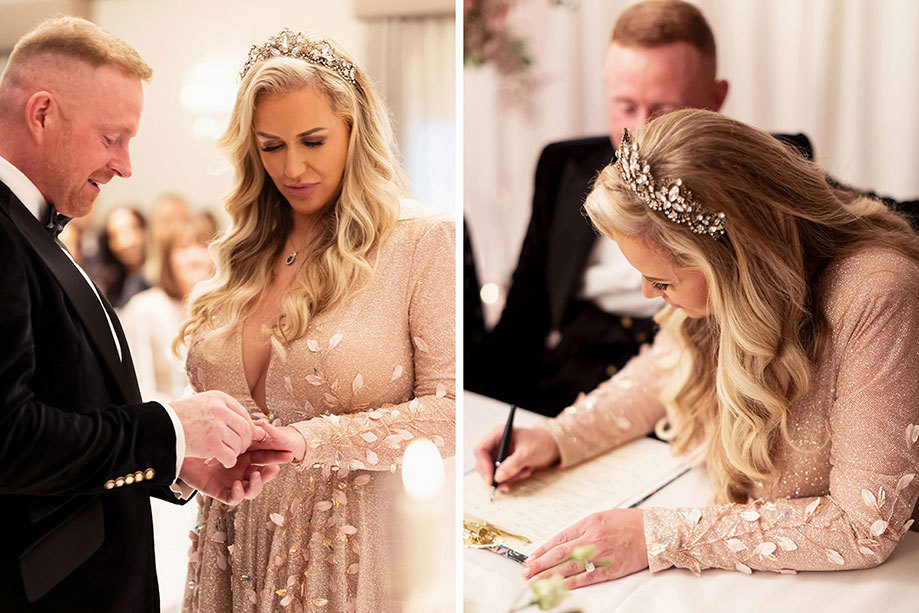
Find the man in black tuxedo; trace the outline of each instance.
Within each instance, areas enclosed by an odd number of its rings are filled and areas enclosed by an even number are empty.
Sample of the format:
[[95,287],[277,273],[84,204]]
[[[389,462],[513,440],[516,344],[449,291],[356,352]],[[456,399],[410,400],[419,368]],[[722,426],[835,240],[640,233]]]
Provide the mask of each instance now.
[[187,496],[195,488],[233,505],[260,492],[263,482],[277,474],[277,466],[259,467],[255,463],[288,459],[284,452],[245,453],[251,442],[265,436],[235,399],[216,391],[168,403],[142,402],[125,338],[114,311],[55,237],[67,218],[89,214],[101,186],[114,177],[130,177],[129,142],[137,131],[142,105],[142,84],[152,73],[130,46],[89,22],[71,17],[44,21],[16,44],[0,82],[0,526],[4,542],[0,555],[0,610],[18,611],[159,611],[149,496],[177,502],[177,492]]
[[[599,238],[581,209],[597,172],[613,161],[623,127],[634,131],[655,117],[685,107],[719,110],[728,92],[728,82],[716,78],[715,39],[706,19],[695,6],[678,0],[652,0],[633,5],[622,14],[615,25],[605,59],[603,73],[611,135],[552,143],[543,150],[537,165],[531,218],[500,321],[482,345],[465,347],[466,388],[548,415],[556,415],[582,392],[587,393],[625,364],[654,335],[655,325],[651,318],[664,303],[643,299],[641,275],[632,269],[611,240]],[[783,137],[810,158],[810,142],[802,135]]]
[[719,110],[727,94],[728,82],[716,79],[715,39],[702,13],[691,4],[672,0],[654,0],[633,5],[618,18],[605,58],[603,75],[611,135],[550,144],[542,152],[536,170],[532,215],[500,320],[483,345],[466,348],[466,388],[552,416],[574,401],[577,393],[590,391],[624,365],[655,332],[651,317],[662,304],[641,298],[641,276],[629,266],[612,241],[600,240],[581,209],[596,174],[613,160],[623,128],[638,129],[656,116],[684,107]]

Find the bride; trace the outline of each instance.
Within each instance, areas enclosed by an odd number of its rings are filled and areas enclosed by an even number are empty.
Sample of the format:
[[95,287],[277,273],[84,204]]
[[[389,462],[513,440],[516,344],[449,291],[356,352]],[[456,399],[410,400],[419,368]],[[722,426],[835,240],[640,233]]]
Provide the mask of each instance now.
[[264,439],[252,447],[289,449],[295,457],[258,498],[232,508],[212,499],[202,498],[190,559],[184,609],[191,611],[320,611],[387,611],[398,607],[390,586],[391,556],[387,524],[402,454],[408,441],[420,436],[434,441],[445,458],[454,450],[454,223],[406,199],[407,187],[392,148],[389,118],[366,76],[336,43],[284,30],[261,46],[254,46],[244,67],[230,124],[222,140],[236,165],[238,181],[226,204],[233,226],[213,247],[217,274],[194,295],[182,337],[188,345],[187,371],[195,390],[219,389],[236,397],[263,425]]

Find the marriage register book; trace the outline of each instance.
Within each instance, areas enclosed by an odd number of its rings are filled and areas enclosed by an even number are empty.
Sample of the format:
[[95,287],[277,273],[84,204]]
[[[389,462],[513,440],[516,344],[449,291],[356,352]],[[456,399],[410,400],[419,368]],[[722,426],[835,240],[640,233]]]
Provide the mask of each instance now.
[[[491,489],[474,470],[464,476],[464,515],[466,521],[483,521],[505,533],[500,546],[489,549],[521,562],[541,544],[568,526],[593,513],[614,508],[633,507],[687,471],[689,466],[686,460],[671,456],[668,444],[649,438],[641,438],[581,464],[565,469],[551,469],[538,472],[512,489],[510,493],[497,492],[494,501],[490,501]],[[528,542],[510,535],[526,537]]]

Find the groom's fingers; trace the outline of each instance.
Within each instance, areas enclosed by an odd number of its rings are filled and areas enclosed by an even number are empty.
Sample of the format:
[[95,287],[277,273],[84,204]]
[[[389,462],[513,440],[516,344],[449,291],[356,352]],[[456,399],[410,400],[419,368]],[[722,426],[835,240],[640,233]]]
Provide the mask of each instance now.
[[245,498],[245,492],[241,481],[237,480],[234,481],[229,493],[228,499],[225,503],[231,506],[236,506]]
[[222,434],[222,443],[238,456],[240,454],[244,452],[246,447],[243,444],[243,439],[237,432],[232,429],[225,429]]
[[261,477],[263,483],[267,483],[278,475],[280,471],[280,466],[276,465],[270,465],[268,466],[264,466],[259,469],[259,473]]
[[243,498],[251,500],[258,496],[263,491],[263,484],[260,472],[256,470],[249,475],[248,485],[245,489]]
[[225,412],[224,421],[225,427],[237,435],[241,441],[240,445],[241,451],[246,449],[252,442],[254,435],[254,425],[248,415],[242,416],[238,414],[234,407],[228,404]]
[[238,455],[235,449],[225,443],[222,442],[215,457],[226,469],[229,469],[236,465],[237,461]]
[[282,464],[290,462],[293,458],[293,454],[289,451],[267,450],[254,450],[246,453],[251,464],[259,466]]

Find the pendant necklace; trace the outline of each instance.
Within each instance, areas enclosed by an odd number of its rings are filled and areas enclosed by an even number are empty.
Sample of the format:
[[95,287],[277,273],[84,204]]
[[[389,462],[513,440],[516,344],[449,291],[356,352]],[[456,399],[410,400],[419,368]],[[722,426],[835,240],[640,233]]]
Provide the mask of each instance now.
[[285,259],[285,264],[289,266],[293,264],[295,261],[299,252],[299,250],[294,250],[287,255]]
[[[285,259],[285,265],[290,266],[295,262],[298,255],[300,251],[304,249],[310,241],[309,237],[303,244],[299,250],[295,248],[290,252],[288,254]],[[285,244],[285,248],[289,243],[293,248],[293,244],[289,235],[286,243]]]

